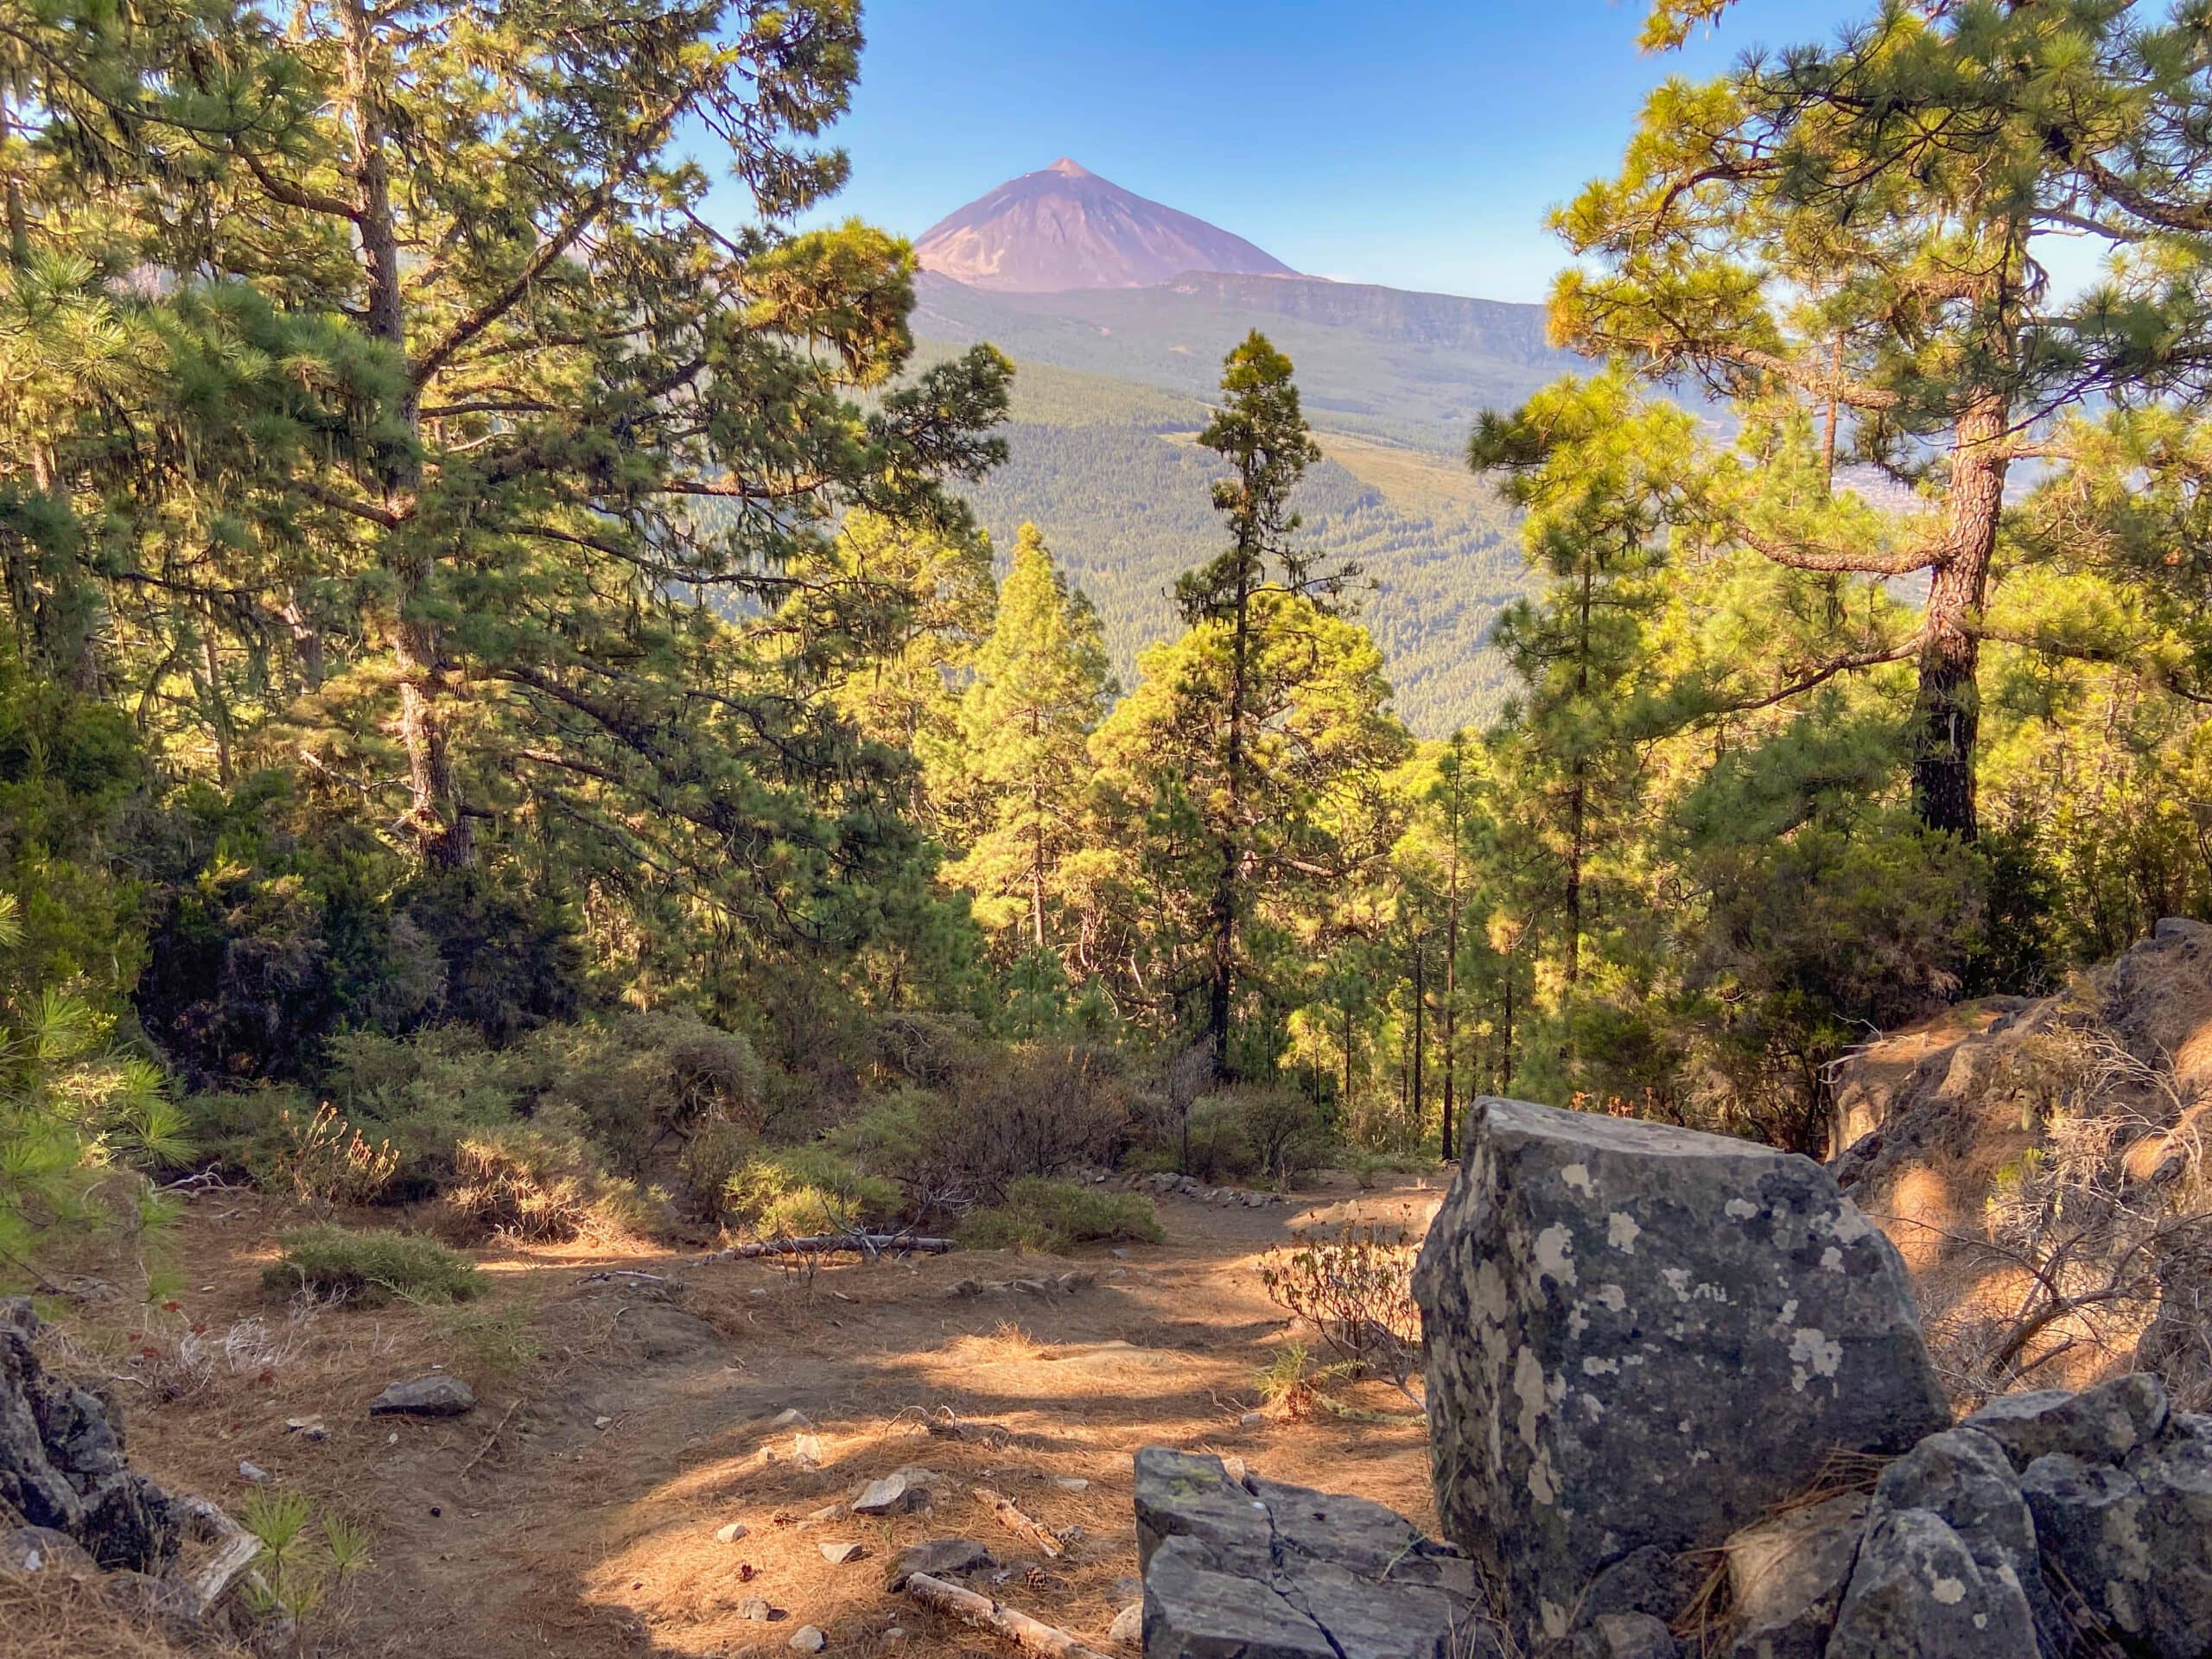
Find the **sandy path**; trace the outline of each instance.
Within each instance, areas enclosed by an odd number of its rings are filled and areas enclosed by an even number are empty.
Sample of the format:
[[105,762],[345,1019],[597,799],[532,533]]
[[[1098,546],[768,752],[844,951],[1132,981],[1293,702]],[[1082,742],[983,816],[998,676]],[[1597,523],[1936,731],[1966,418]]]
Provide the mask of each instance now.
[[[1266,1210],[1164,1202],[1168,1243],[1067,1261],[982,1252],[792,1274],[751,1262],[686,1267],[679,1256],[570,1249],[484,1253],[495,1291],[464,1313],[339,1311],[316,1316],[276,1363],[217,1378],[190,1398],[133,1411],[133,1452],[158,1475],[236,1504],[242,1458],[368,1526],[375,1566],[307,1628],[308,1650],[330,1656],[783,1656],[790,1633],[809,1623],[827,1632],[830,1654],[984,1654],[998,1644],[921,1615],[883,1588],[884,1564],[908,1544],[956,1533],[988,1543],[1008,1573],[995,1593],[1041,1618],[1101,1639],[1135,1573],[1128,1459],[1146,1443],[1235,1452],[1266,1474],[1371,1496],[1427,1522],[1425,1437],[1395,1391],[1374,1385],[1358,1403],[1401,1421],[1317,1421],[1240,1427],[1256,1369],[1287,1328],[1259,1284],[1256,1258],[1300,1224],[1359,1215],[1418,1229],[1435,1202],[1437,1183],[1408,1178],[1363,1196],[1344,1183]],[[183,1245],[198,1278],[171,1319],[219,1333],[238,1318],[272,1315],[257,1281],[283,1214],[262,1200],[233,1197],[199,1200]],[[435,1362],[471,1378],[483,1402],[469,1417],[440,1423],[369,1419],[362,1408],[381,1383]],[[948,1477],[953,1494],[932,1513],[881,1519],[807,1519],[868,1480],[912,1463]],[[966,1493],[985,1482],[1052,1528],[1083,1529],[1063,1558],[1046,1562]],[[1073,1270],[1096,1276],[1071,1294],[951,1295],[953,1285]],[[1005,1430],[986,1440],[932,1436],[922,1421],[948,1414]],[[673,1295],[626,1281],[583,1283],[594,1273],[623,1269],[664,1274]],[[799,1458],[785,1409],[810,1419],[819,1466]],[[312,1444],[283,1424],[320,1415],[330,1437]],[[860,1543],[862,1559],[830,1567],[822,1543]],[[740,1605],[757,1595],[777,1611],[766,1624],[741,1618]],[[734,1545],[714,1535],[733,1520],[749,1530]],[[518,1340],[541,1351],[512,1363]]]

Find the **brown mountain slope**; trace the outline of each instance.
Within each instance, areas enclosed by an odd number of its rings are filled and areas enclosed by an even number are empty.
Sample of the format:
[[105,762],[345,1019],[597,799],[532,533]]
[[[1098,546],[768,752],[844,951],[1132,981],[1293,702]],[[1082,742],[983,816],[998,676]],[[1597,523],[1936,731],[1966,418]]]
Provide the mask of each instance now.
[[947,217],[918,238],[915,247],[922,267],[977,288],[1012,292],[1052,292],[1078,289],[1151,286],[1192,270],[1274,276],[1294,275],[1287,266],[1250,243],[1190,215],[1135,194],[1064,158],[1042,171],[1023,174]]

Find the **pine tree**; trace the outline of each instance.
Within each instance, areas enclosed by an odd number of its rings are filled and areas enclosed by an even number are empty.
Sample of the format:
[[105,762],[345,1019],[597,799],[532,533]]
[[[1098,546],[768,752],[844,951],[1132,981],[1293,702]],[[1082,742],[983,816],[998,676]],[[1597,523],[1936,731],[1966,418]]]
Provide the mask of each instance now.
[[[1974,836],[1981,615],[1988,607],[2007,477],[2022,460],[2066,458],[2036,426],[2065,400],[2200,390],[2212,326],[2190,286],[2171,276],[2212,215],[2198,199],[2207,158],[2196,21],[2140,29],[2128,7],[2043,2],[2003,6],[1888,6],[1832,44],[1748,57],[1731,75],[1700,86],[1673,80],[1650,97],[1618,180],[1592,184],[1554,221],[1581,263],[1558,279],[1553,329],[1566,344],[1626,357],[1658,378],[1691,375],[1750,406],[1760,442],[1729,531],[1736,539],[1786,566],[1878,580],[1926,573],[1928,596],[1905,638],[1839,646],[1803,683],[1884,660],[1916,664],[1910,765],[1916,811],[1926,825]],[[2055,287],[2038,257],[2038,238],[2082,232],[2138,250],[2112,285],[2075,298]],[[1886,516],[1829,493],[1834,466],[1855,459],[1933,494],[1933,512]],[[1674,45],[1726,0],[1670,0],[1656,9],[1648,40]]]
[[1066,938],[1058,921],[1062,899],[1057,872],[1080,842],[1079,798],[1090,778],[1087,741],[1115,696],[1096,616],[1082,593],[1071,589],[1034,524],[1020,529],[1011,570],[1000,588],[995,620],[975,661],[976,677],[961,706],[964,775],[981,829],[966,855],[947,875],[977,894],[977,914],[988,930],[1002,938],[1020,936],[1036,951],[1058,950],[1065,969]]
[[1469,446],[1474,468],[1503,474],[1504,497],[1523,510],[1529,560],[1549,582],[1540,600],[1518,601],[1501,615],[1495,636],[1520,685],[1493,740],[1507,792],[1501,816],[1535,841],[1557,955],[1560,1005],[1570,1018],[1600,896],[1596,884],[1605,850],[1630,836],[1640,792],[1638,743],[1657,734],[1647,630],[1667,595],[1655,577],[1663,565],[1669,527],[1694,512],[1692,418],[1674,406],[1639,401],[1621,376],[1557,383],[1510,416],[1484,415]]
[[1224,798],[1213,821],[1217,833],[1215,886],[1207,909],[1211,954],[1205,1036],[1218,1070],[1228,1071],[1240,924],[1249,902],[1251,775],[1249,755],[1253,663],[1271,644],[1258,630],[1269,619],[1289,620],[1296,613],[1255,602],[1272,595],[1296,596],[1323,614],[1332,614],[1355,569],[1319,569],[1291,540],[1301,521],[1288,502],[1299,479],[1320,454],[1303,416],[1290,360],[1255,330],[1224,359],[1224,402],[1198,441],[1230,461],[1235,474],[1214,485],[1213,503],[1228,521],[1232,544],[1212,562],[1178,579],[1176,598],[1187,624],[1218,624],[1226,630],[1228,653],[1220,782]]

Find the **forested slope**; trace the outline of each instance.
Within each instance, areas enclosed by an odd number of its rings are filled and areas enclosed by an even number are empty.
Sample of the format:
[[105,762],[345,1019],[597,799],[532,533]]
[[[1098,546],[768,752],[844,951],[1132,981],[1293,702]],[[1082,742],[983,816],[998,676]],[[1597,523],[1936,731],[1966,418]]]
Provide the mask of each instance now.
[[[1220,463],[1189,442],[1208,416],[1204,404],[1129,382],[1030,362],[1019,365],[1007,438],[1010,460],[968,493],[1003,557],[1023,521],[1039,524],[1069,575],[1097,607],[1117,677],[1130,684],[1140,649],[1180,632],[1170,595],[1175,575],[1212,550],[1222,533],[1208,493]],[[1513,537],[1511,513],[1457,460],[1396,443],[1323,430],[1325,459],[1309,472],[1297,495],[1304,540],[1332,561],[1357,561],[1373,586],[1363,594],[1360,614],[1382,648],[1400,713],[1417,733],[1439,735],[1496,715],[1503,673],[1487,634],[1502,607],[1529,589],[1525,561]]]

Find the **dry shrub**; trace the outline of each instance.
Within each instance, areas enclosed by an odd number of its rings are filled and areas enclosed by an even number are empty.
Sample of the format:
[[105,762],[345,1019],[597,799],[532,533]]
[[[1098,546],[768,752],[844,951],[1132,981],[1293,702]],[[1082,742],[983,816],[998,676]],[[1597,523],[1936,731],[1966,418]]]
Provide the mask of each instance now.
[[397,1171],[400,1155],[388,1139],[371,1140],[327,1102],[319,1104],[311,1115],[296,1112],[289,1105],[279,1109],[274,1131],[262,1154],[256,1178],[264,1187],[288,1190],[298,1203],[315,1208],[372,1204],[385,1193]]
[[454,1179],[445,1196],[446,1211],[467,1236],[506,1236],[533,1242],[553,1242],[638,1230],[650,1217],[650,1207],[633,1183],[604,1174],[582,1141],[551,1128],[514,1124],[474,1132],[456,1143]]
[[133,1342],[129,1357],[133,1373],[157,1402],[184,1401],[199,1396],[225,1380],[259,1380],[275,1376],[299,1356],[309,1325],[321,1312],[314,1303],[302,1301],[278,1321],[251,1315],[219,1328],[200,1324],[180,1313],[159,1313]]
[[1307,1325],[1348,1365],[1360,1374],[1382,1376],[1402,1388],[1420,1359],[1421,1339],[1420,1316],[1410,1286],[1416,1243],[1402,1230],[1362,1224],[1329,1231],[1312,1230],[1294,1233],[1290,1245],[1268,1251],[1260,1268],[1269,1299]]
[[2055,1025],[2021,1045],[2003,1082],[2017,1094],[2038,1142],[2002,1171],[1986,1205],[1981,1237],[1945,1236],[1957,1255],[1979,1270],[1969,1291],[1928,1319],[1931,1349],[1955,1393],[1971,1402],[2018,1388],[2122,1368],[2158,1370],[2182,1406],[2198,1408],[2212,1400],[2212,1228],[2200,1116],[2203,1103],[2180,1084],[2164,1057],[2145,1059],[2099,1025]]
[[1036,1043],[976,1058],[939,1088],[899,1083],[869,1097],[847,1122],[831,1133],[827,1143],[869,1174],[897,1182],[906,1194],[906,1212],[925,1224],[1002,1204],[1014,1184],[1025,1178],[1051,1177],[1083,1166],[1110,1163],[1129,1139],[1132,1122],[1129,1093],[1120,1056],[1109,1049],[1079,1044]]

